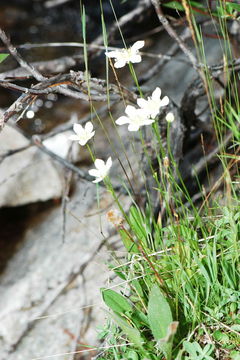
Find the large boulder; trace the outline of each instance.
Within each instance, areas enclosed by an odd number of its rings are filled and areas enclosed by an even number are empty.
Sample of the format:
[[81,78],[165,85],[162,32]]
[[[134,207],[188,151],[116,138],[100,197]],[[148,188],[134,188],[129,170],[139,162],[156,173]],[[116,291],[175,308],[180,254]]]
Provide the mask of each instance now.
[[62,191],[62,175],[61,171],[48,155],[41,152],[38,148],[31,146],[24,150],[9,156],[3,156],[10,150],[15,150],[29,145],[29,140],[13,127],[9,126],[5,126],[3,130],[0,134],[0,158],[4,157],[0,164],[0,207],[7,206],[17,206],[40,201],[44,201],[55,198],[60,198]]

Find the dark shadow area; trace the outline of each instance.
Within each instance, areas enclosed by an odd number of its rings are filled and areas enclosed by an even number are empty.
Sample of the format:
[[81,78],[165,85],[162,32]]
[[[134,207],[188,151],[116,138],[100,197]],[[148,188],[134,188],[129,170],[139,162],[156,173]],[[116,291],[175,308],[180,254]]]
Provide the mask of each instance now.
[[25,231],[38,223],[41,223],[42,217],[46,216],[46,212],[50,211],[55,207],[59,205],[59,200],[53,201],[52,200],[43,203],[39,202],[40,203],[31,204],[26,206],[22,206],[10,208],[1,208],[0,211],[0,273],[2,273],[6,267],[7,263],[15,253],[21,245],[24,238]]

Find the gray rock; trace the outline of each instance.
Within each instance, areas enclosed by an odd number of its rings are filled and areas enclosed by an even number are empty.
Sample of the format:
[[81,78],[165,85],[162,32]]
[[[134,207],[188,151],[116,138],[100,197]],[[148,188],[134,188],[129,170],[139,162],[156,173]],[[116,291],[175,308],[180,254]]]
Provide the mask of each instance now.
[[[30,147],[25,150],[7,157],[0,163],[0,207],[7,206],[15,206],[22,205],[39,201],[44,201],[55,198],[60,198],[62,191],[62,187],[61,172],[52,161],[50,157],[42,153],[36,147]],[[13,150],[29,145],[29,141],[15,129],[9,126],[5,126],[3,130],[0,134],[0,158],[6,151]]]
[[[111,230],[105,216],[106,210],[99,214],[95,193],[95,185],[82,182],[78,184],[74,195],[67,208],[66,240],[63,244],[61,236],[62,216],[60,208],[48,209],[38,222],[34,225],[30,225],[24,236],[16,254],[12,257],[0,279],[0,360],[25,360],[59,354],[75,350],[77,341],[84,344],[97,346],[96,321],[103,323],[104,312],[100,311],[101,301],[99,288],[104,285],[104,281],[109,275],[104,264],[108,256],[106,248],[100,253],[100,246],[109,236]],[[103,189],[100,194],[100,209],[107,209],[112,202],[111,196]],[[91,327],[88,334],[86,321],[90,316],[91,320]],[[123,199],[128,208],[130,199]],[[100,237],[100,229],[103,235]]]

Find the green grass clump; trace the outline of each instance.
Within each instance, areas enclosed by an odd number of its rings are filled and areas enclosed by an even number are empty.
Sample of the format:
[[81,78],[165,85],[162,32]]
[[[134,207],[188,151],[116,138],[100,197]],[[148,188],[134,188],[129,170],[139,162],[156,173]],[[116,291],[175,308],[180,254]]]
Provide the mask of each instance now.
[[[158,196],[161,209],[156,218],[147,179],[139,160],[139,168],[147,200],[144,206],[137,205],[134,195],[127,186],[134,187],[129,179],[129,185],[122,184],[133,200],[129,213],[125,212],[108,176],[104,183],[111,193],[122,214],[123,218],[115,224],[126,250],[126,257],[109,266],[120,280],[117,292],[111,288],[101,289],[103,300],[110,310],[107,323],[98,334],[105,344],[97,359],[160,360],[182,360],[240,359],[240,244],[239,171],[238,167],[240,142],[239,127],[240,104],[237,84],[239,77],[232,67],[233,59],[228,33],[227,20],[236,20],[240,6],[231,2],[219,1],[215,9],[206,6],[193,1],[165,1],[165,5],[179,11],[186,11],[187,19],[194,41],[200,78],[203,82],[218,149],[216,153],[222,165],[222,174],[213,184],[211,180],[211,169],[206,168],[205,172],[209,188],[206,195],[205,186],[196,175],[196,182],[199,187],[198,201],[194,200],[182,178],[180,171],[172,153],[171,123],[165,123],[165,145],[156,118],[151,126],[151,145],[156,154],[157,172],[151,162],[144,131],[139,131],[139,141],[154,184],[153,188]],[[216,86],[215,79],[207,64],[201,26],[197,25],[197,16],[198,12],[214,20],[214,26],[219,37],[224,58],[225,92],[221,99],[216,98],[215,90]],[[126,61],[140,97],[144,97],[132,64]],[[104,46],[108,46],[107,32],[102,11],[102,17]],[[111,59],[111,64],[118,87],[123,91],[115,69]],[[136,154],[136,144],[133,139],[131,147]],[[127,152],[121,142],[125,157]],[[128,55],[122,51],[127,57],[132,49],[128,48]],[[105,72],[109,78],[109,69]]]
[[[137,246],[128,249],[128,261],[112,268],[125,284],[119,287],[120,291],[116,292],[112,290],[102,289],[103,300],[113,312],[109,316],[118,326],[109,327],[108,344],[112,344],[118,338],[118,343],[129,342],[130,346],[125,346],[115,349],[116,353],[113,358],[113,350],[103,356],[107,359],[215,359],[218,352],[222,350],[222,358],[236,358],[234,351],[240,351],[240,339],[239,335],[240,325],[239,311],[240,307],[240,250],[239,246],[240,228],[240,212],[237,207],[233,208],[224,207],[221,214],[216,217],[205,218],[201,223],[195,223],[190,219],[180,219],[176,223],[163,227],[155,226],[155,230],[158,235],[158,250],[153,252],[148,245],[148,236],[143,215],[135,216],[141,210],[134,208],[130,210],[136,214],[129,221],[131,230],[127,231],[127,235]],[[126,232],[121,228],[123,240],[126,244]]]

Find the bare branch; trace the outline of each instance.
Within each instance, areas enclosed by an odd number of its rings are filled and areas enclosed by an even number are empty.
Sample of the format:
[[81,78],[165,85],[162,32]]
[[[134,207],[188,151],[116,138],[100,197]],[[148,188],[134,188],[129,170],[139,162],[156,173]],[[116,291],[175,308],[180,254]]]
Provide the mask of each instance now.
[[189,59],[193,66],[195,70],[199,71],[198,67],[198,63],[197,60],[193,54],[181,38],[172,27],[167,19],[164,15],[158,0],[151,0],[152,3],[154,7],[159,20],[161,22],[165,29],[172,38],[176,41],[183,52]]
[[18,52],[17,50],[11,43],[5,32],[0,28],[0,37],[3,42],[7,47],[9,51],[12,55],[22,67],[26,69],[29,73],[31,73],[36,80],[41,81],[45,80],[46,78],[37,70],[30,64],[26,62]]

